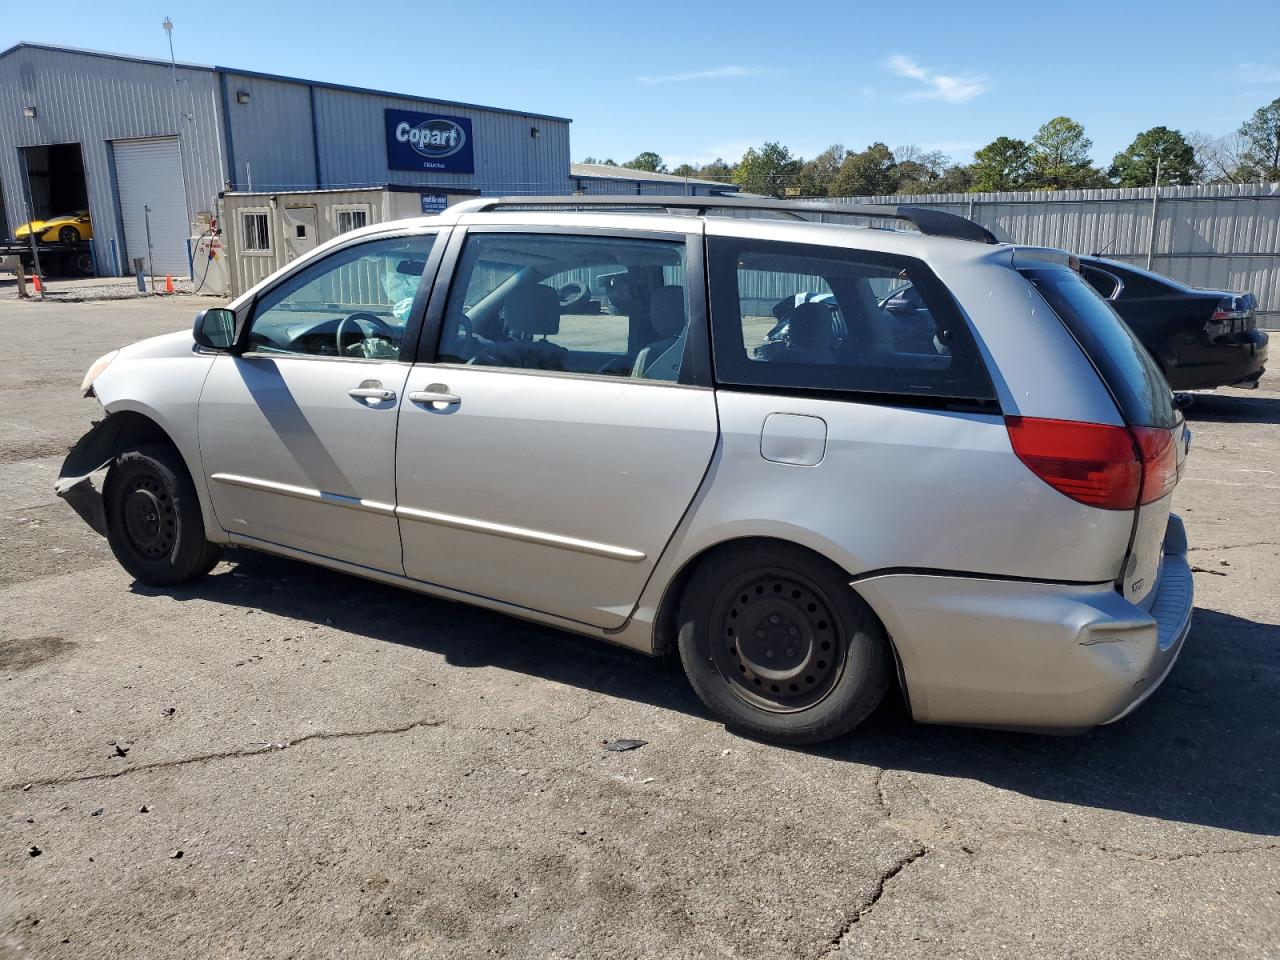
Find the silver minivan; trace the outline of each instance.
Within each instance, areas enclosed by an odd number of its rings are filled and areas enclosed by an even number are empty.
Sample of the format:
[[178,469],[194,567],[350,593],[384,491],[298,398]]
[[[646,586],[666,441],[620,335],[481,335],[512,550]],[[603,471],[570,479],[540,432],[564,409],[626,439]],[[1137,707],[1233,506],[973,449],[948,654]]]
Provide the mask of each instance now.
[[1120,719],[1155,690],[1173,665],[1191,622],[1192,590],[1182,525],[1169,507],[1191,439],[1166,383],[1146,353],[1063,251],[1012,246],[967,219],[914,207],[820,206],[710,198],[571,198],[474,199],[434,217],[375,225],[341,236],[288,265],[225,308],[204,311],[192,330],[143,341],[98,359],[83,382],[108,413],[69,454],[57,487],[137,580],[165,587],[205,575],[226,546],[258,549],[574,631],[654,654],[678,651],[692,686],[715,717],[752,737],[811,744],[850,731],[897,685],[917,721],[1069,732]]

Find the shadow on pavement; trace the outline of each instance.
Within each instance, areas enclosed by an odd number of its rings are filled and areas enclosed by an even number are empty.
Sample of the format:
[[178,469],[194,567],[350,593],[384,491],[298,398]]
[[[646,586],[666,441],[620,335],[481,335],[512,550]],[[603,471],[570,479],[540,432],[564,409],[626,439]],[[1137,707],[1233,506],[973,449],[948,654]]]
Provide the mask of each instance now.
[[1184,412],[1189,422],[1230,422],[1280,424],[1280,398],[1245,396],[1238,394],[1197,394],[1193,404]]
[[[1198,608],[1182,657],[1165,683],[1139,711],[1120,723],[1074,737],[1054,737],[913,724],[894,697],[855,734],[810,751],[827,758],[934,775],[970,778],[1036,798],[1269,836],[1280,836],[1280,671],[1280,627]],[[456,667],[492,666],[689,714],[706,715],[675,664],[460,604],[441,601],[288,560],[236,550],[232,568],[170,595],[249,607],[439,654]]]

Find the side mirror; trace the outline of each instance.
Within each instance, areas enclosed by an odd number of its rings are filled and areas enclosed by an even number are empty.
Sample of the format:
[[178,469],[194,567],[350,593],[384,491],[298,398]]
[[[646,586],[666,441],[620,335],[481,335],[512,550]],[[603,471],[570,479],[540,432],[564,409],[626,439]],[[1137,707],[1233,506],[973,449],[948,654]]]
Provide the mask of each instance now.
[[225,308],[210,308],[197,314],[193,329],[193,338],[198,345],[207,349],[223,351],[228,350],[235,342],[236,317],[234,312]]

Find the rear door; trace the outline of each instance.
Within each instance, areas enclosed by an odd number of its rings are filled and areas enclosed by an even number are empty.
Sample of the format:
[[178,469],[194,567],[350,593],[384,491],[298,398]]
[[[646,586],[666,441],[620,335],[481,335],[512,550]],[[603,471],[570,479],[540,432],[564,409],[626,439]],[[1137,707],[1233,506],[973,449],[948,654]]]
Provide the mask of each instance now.
[[[1132,544],[1122,572],[1123,596],[1146,609],[1151,605],[1163,555],[1163,545],[1175,484],[1181,474],[1190,443],[1190,432],[1176,407],[1167,381],[1137,337],[1088,283],[1066,265],[1046,266],[1022,270],[1068,328],[1099,373],[1147,458],[1172,447],[1172,474],[1162,486],[1163,494],[1137,509]],[[1149,481],[1144,478],[1144,489],[1150,489]],[[1159,469],[1148,463],[1144,470]]]
[[[601,627],[625,623],[649,575],[703,480],[717,440],[716,406],[707,368],[700,234],[490,229],[456,233],[445,264],[454,263],[452,282],[437,284],[427,323],[440,337],[409,375],[399,419],[396,476],[405,572],[412,578]],[[608,303],[590,295],[603,275],[619,275]]]

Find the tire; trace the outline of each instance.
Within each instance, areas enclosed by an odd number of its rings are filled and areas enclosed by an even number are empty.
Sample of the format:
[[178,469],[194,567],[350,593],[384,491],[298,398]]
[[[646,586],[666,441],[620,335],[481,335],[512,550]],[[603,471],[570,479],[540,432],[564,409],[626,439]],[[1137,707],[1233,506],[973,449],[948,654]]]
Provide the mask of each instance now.
[[219,560],[222,548],[205,540],[202,515],[192,478],[176,451],[166,446],[146,444],[120,454],[108,471],[104,489],[109,544],[118,562],[139,581],[157,587],[173,586],[205,576]]
[[678,648],[687,677],[700,699],[729,729],[763,740],[796,745],[817,743],[839,737],[859,725],[879,704],[889,686],[891,665],[888,637],[875,614],[849,586],[841,570],[824,559],[791,544],[756,544],[709,557],[691,578],[682,595],[678,612]]
[[561,286],[558,291],[561,311],[576,311],[587,303],[590,299],[590,291],[583,283],[572,281]]
[[61,228],[58,233],[58,239],[60,243],[69,245],[79,243],[81,239],[79,231],[75,227],[67,225]]

